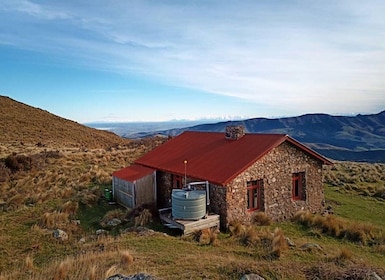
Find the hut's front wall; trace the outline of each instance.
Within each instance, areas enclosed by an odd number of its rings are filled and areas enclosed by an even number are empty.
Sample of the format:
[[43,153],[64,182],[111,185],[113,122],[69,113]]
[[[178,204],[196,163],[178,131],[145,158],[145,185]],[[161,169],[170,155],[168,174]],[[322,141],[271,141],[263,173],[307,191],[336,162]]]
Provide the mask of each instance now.
[[135,199],[136,207],[144,205],[151,206],[155,205],[156,201],[156,193],[155,178],[155,174],[151,174],[144,177],[137,180],[136,179],[135,188]]
[[[286,142],[274,149],[267,154],[234,179],[227,187],[226,199],[227,205],[227,219],[226,224],[233,221],[251,222],[254,212],[247,210],[247,182],[262,179],[263,183],[262,203],[259,211],[263,211],[275,221],[285,220],[291,217],[299,210],[308,210],[312,212],[318,212],[323,209],[324,199],[322,180],[322,163]],[[305,176],[305,184],[304,189],[305,200],[294,200],[292,190],[292,175],[299,172],[304,172]],[[225,205],[221,200],[221,205]]]

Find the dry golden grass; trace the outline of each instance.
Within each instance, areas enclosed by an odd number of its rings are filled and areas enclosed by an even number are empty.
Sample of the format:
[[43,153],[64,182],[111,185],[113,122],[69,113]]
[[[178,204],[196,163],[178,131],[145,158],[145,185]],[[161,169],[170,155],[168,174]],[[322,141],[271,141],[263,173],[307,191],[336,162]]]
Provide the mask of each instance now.
[[288,248],[288,244],[286,240],[282,230],[278,228],[277,227],[274,231],[274,233],[272,242],[272,246],[271,255],[277,258],[280,258],[283,252],[287,250]]
[[219,244],[218,235],[220,231],[217,228],[213,227],[215,228],[210,228],[199,230],[194,231],[192,234],[192,239],[200,244],[209,245],[214,245],[214,246]]
[[253,224],[260,226],[267,226],[271,224],[272,222],[271,218],[264,212],[255,212],[257,213],[253,214],[252,221]]
[[371,224],[359,222],[352,222],[342,218],[337,217],[333,215],[328,215],[324,216],[318,215],[314,215],[306,211],[300,211],[295,214],[292,220],[308,227],[316,228],[322,231],[322,233],[335,237],[340,238],[344,238],[350,241],[360,243],[366,246],[368,243],[375,244],[384,244],[383,231],[379,228]]
[[121,258],[121,262],[120,262],[122,267],[126,267],[127,268],[132,265],[134,261],[134,257],[132,255],[129,251],[125,250],[120,252]]
[[135,227],[140,226],[144,226],[151,222],[152,220],[152,216],[151,212],[147,209],[143,209],[137,217],[135,217]]
[[49,229],[53,229],[67,225],[69,222],[69,214],[64,212],[65,213],[61,212],[53,211],[55,212],[47,212],[43,214],[39,221],[39,226],[45,228]]

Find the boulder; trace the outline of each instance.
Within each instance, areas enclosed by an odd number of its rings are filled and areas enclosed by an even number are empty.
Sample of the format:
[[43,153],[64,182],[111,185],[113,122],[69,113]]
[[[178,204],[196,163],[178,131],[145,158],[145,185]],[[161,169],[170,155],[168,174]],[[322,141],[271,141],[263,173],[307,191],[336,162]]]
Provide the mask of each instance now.
[[307,251],[318,250],[322,251],[322,250],[321,246],[315,243],[306,243],[300,246],[301,251],[302,250]]
[[122,223],[122,222],[121,220],[117,218],[113,218],[113,219],[108,221],[107,224],[109,226],[110,226],[114,227]]
[[57,229],[53,231],[53,237],[59,240],[64,241],[68,240],[68,234],[64,231],[60,229]]

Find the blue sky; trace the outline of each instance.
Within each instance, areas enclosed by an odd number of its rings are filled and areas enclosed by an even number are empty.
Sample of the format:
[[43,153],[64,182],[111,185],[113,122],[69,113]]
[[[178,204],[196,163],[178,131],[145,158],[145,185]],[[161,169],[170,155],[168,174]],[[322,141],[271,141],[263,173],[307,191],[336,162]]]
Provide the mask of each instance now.
[[65,0],[0,0],[0,94],[78,122],[103,121],[163,121],[175,119],[278,117],[299,115],[307,113],[325,113],[340,115],[377,113],[385,109],[385,1],[324,0],[312,1],[231,1],[215,0],[189,1]]

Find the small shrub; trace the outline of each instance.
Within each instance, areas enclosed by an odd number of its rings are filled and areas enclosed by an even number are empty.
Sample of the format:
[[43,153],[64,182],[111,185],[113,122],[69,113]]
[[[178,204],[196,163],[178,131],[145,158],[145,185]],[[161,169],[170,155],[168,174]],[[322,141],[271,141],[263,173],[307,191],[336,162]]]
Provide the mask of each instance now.
[[14,173],[18,171],[27,171],[32,169],[32,158],[28,156],[13,154],[12,154],[5,159],[5,166],[8,168]]
[[120,251],[121,259],[121,266],[125,268],[130,266],[133,263],[134,259],[132,255],[131,255],[129,251],[122,251],[121,253]]
[[266,226],[270,225],[272,221],[271,219],[266,213],[262,212],[256,212],[253,216],[253,224],[261,226]]

